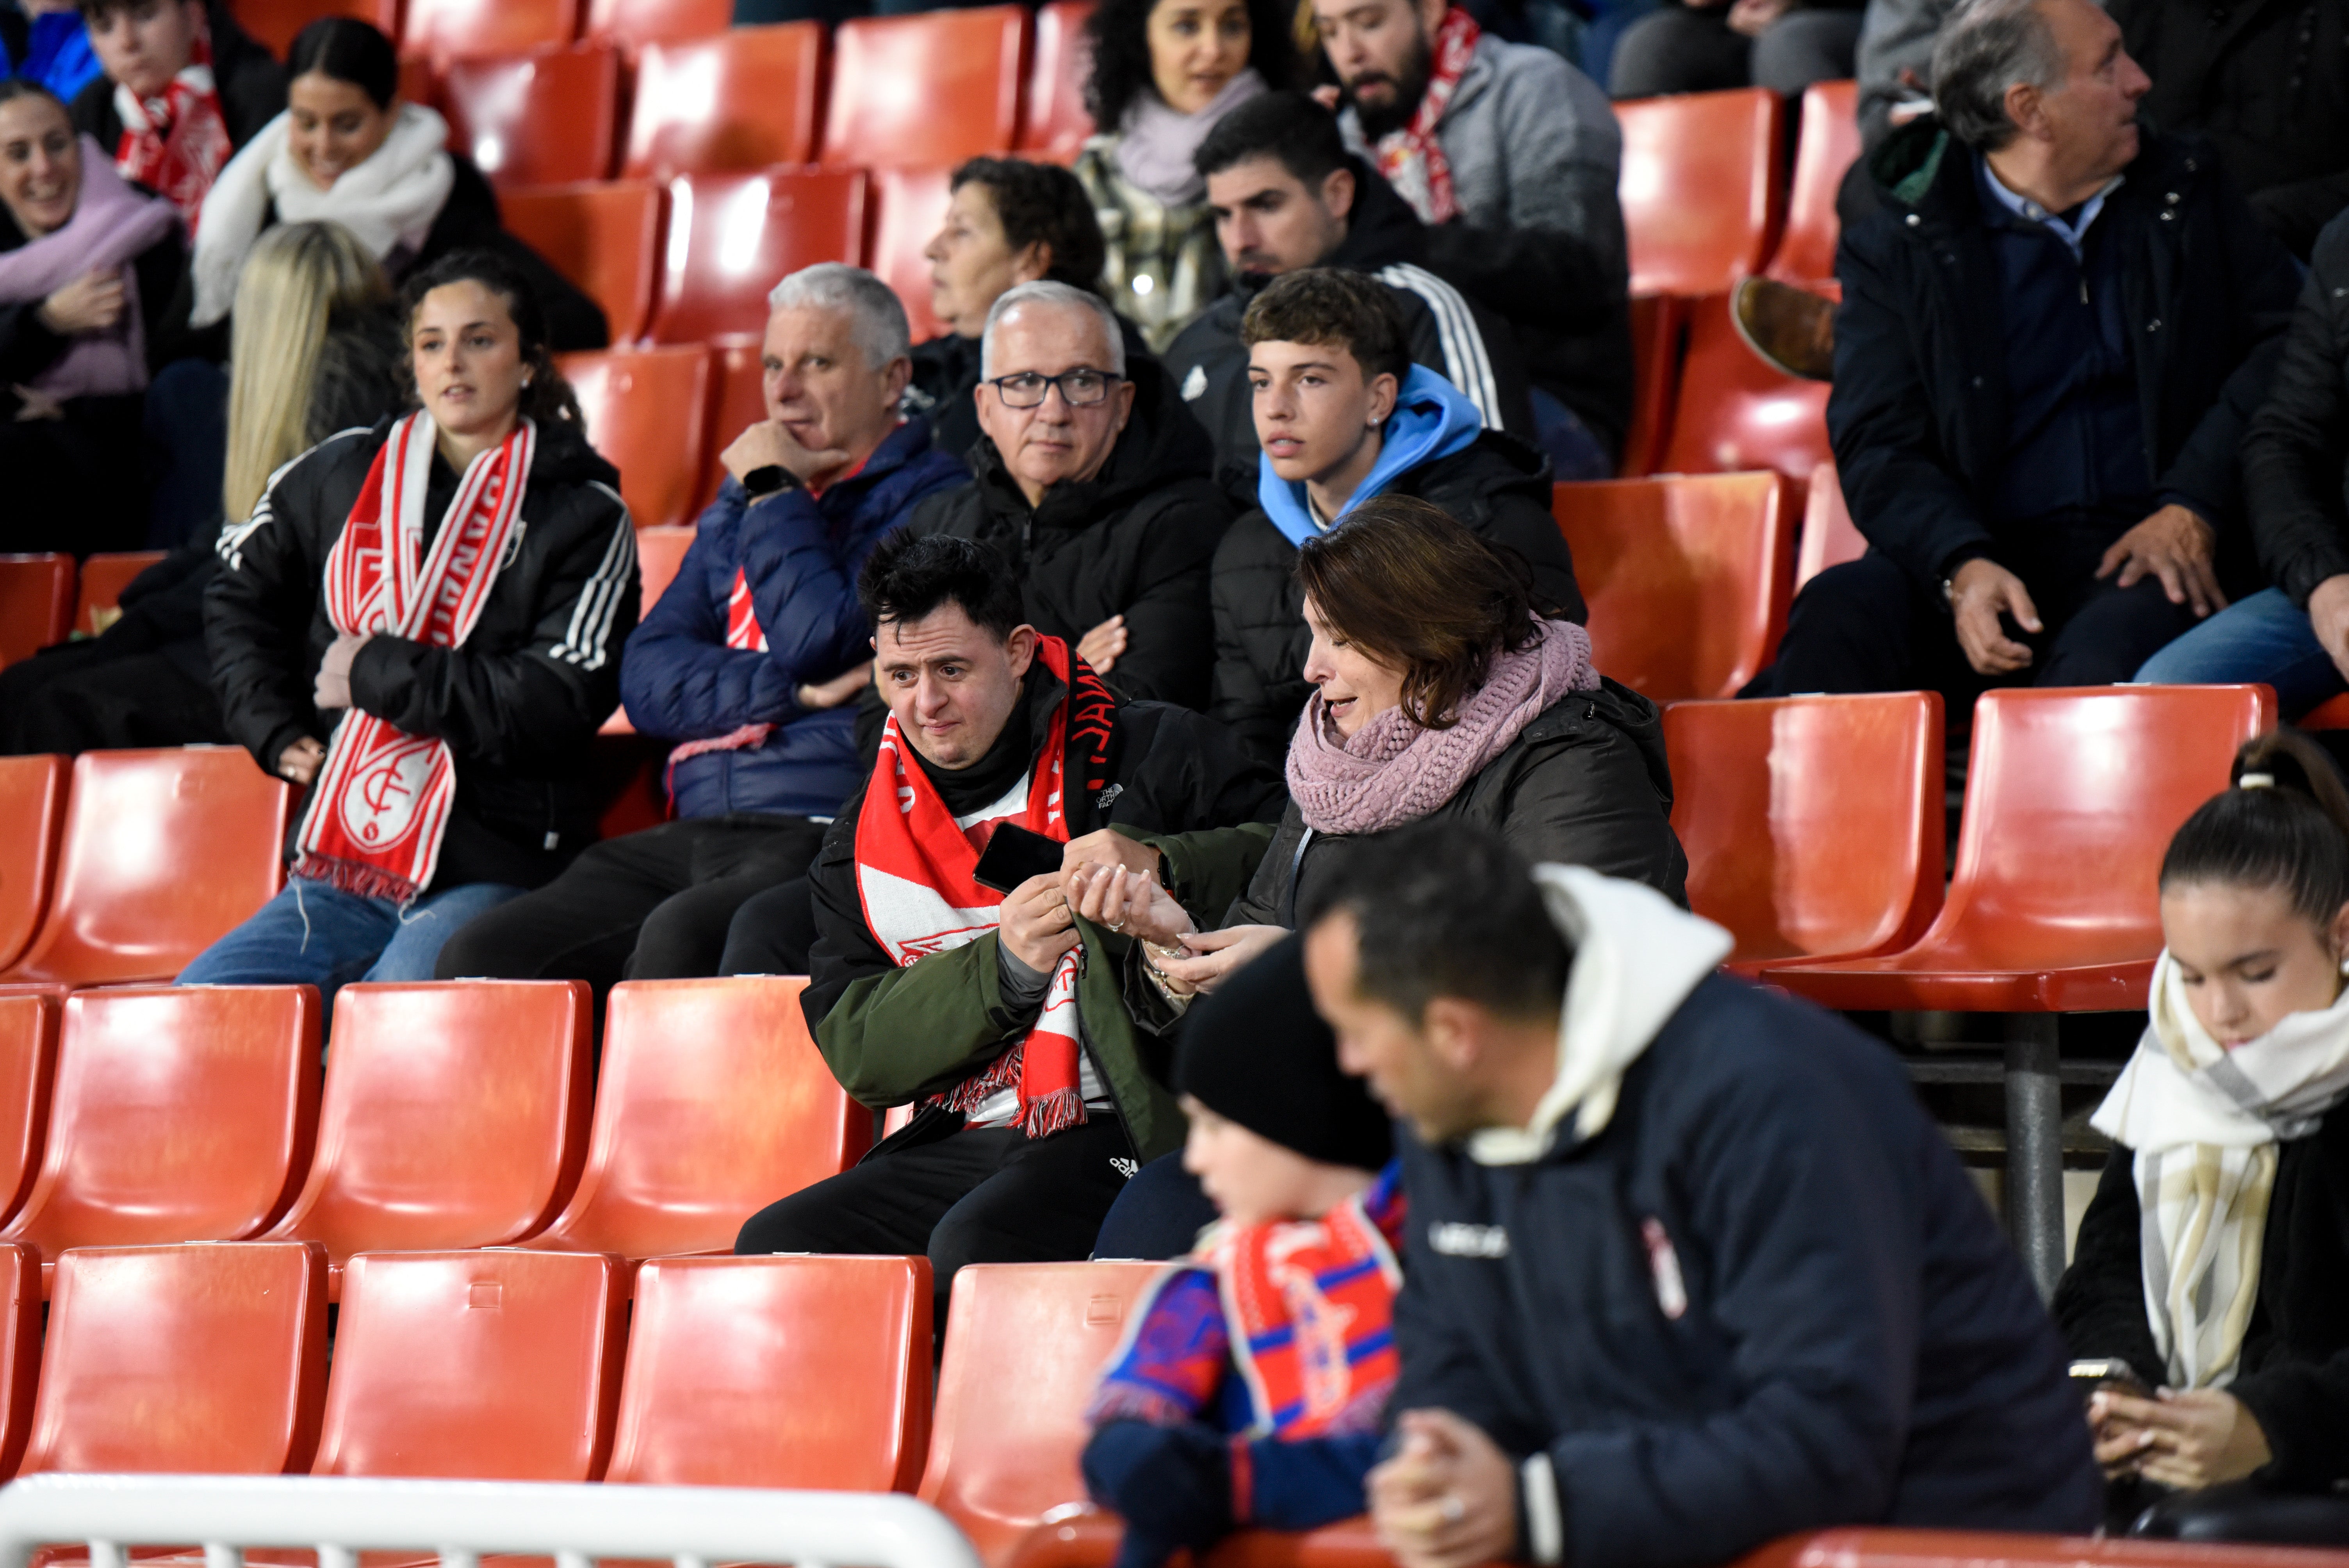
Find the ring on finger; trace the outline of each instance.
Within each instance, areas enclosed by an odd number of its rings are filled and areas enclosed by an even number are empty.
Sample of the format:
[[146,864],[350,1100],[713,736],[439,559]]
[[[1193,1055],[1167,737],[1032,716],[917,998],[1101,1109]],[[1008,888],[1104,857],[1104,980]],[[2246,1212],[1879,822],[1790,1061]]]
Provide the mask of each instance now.
[[1464,1501],[1455,1494],[1446,1494],[1442,1501],[1441,1516],[1446,1524],[1456,1525],[1464,1519],[1466,1508]]

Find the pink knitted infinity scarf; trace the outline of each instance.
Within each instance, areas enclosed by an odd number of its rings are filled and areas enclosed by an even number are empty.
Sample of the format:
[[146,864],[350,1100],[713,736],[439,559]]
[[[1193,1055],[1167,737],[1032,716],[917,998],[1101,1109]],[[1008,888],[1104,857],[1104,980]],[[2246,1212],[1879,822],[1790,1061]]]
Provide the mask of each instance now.
[[1313,694],[1292,742],[1287,766],[1287,783],[1307,826],[1318,833],[1359,834],[1383,830],[1431,815],[1510,745],[1537,717],[1570,692],[1596,690],[1601,682],[1590,661],[1591,643],[1584,628],[1568,622],[1547,621],[1537,642],[1495,658],[1484,684],[1470,696],[1449,729],[1430,729],[1414,723],[1400,706],[1373,716],[1351,738],[1340,738],[1330,726],[1320,694]]

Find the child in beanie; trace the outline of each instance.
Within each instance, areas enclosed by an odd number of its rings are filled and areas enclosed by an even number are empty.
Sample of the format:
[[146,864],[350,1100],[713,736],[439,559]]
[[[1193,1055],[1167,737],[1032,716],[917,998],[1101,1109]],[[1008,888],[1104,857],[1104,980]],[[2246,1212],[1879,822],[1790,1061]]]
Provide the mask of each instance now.
[[1133,1315],[1087,1413],[1094,1430],[1081,1460],[1092,1496],[1126,1520],[1118,1568],[1157,1568],[1176,1548],[1202,1549],[1242,1525],[1302,1531],[1362,1512],[1364,1480],[1377,1460],[1385,1405],[1399,1367],[1391,1326],[1403,1212],[1388,1119],[1360,1083],[1339,1071],[1334,1037],[1312,1007],[1294,934],[1236,974],[1191,1010],[1176,1047],[1173,1078],[1191,1122],[1183,1161],[1224,1216],[1157,1280]]

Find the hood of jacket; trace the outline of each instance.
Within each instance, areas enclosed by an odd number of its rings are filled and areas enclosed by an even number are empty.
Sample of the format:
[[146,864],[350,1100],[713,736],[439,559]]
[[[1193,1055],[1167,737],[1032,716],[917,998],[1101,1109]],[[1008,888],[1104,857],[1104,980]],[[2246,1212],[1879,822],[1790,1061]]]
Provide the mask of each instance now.
[[1574,1116],[1570,1146],[1598,1136],[1612,1118],[1624,1072],[1643,1054],[1682,1004],[1732,951],[1734,940],[1723,928],[1678,908],[1654,889],[1573,866],[1546,863],[1534,869],[1550,919],[1575,950],[1560,1015],[1557,1075],[1526,1128],[1488,1128],[1471,1136],[1466,1146],[1471,1158],[1484,1165],[1525,1164],[1551,1152],[1560,1122]]
[[1032,519],[1034,528],[1075,532],[1178,482],[1204,478],[1214,470],[1214,449],[1205,430],[1182,404],[1170,377],[1154,358],[1138,365],[1128,359],[1136,396],[1131,417],[1099,472],[1091,480],[1053,484],[1033,509],[990,439],[983,436],[970,449],[968,460],[985,507],[998,516]]
[[[1424,463],[1464,451],[1483,434],[1482,415],[1472,402],[1440,375],[1414,364],[1402,389],[1395,411],[1382,428],[1382,449],[1375,465],[1330,526],[1335,527],[1356,507],[1379,494],[1396,479]],[[1275,527],[1296,546],[1326,531],[1313,517],[1305,481],[1281,480],[1268,456],[1260,455],[1257,500]]]

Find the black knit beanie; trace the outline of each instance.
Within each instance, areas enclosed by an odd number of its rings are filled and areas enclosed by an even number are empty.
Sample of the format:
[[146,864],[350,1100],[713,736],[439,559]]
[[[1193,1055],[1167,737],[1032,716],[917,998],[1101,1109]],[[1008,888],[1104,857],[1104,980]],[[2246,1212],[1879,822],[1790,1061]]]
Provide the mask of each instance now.
[[1174,1061],[1174,1086],[1217,1113],[1289,1150],[1319,1162],[1375,1171],[1392,1156],[1391,1121],[1361,1082],[1340,1070],[1333,1032],[1313,1007],[1303,967],[1301,936],[1292,934],[1237,972],[1189,1010],[1182,1026]]

